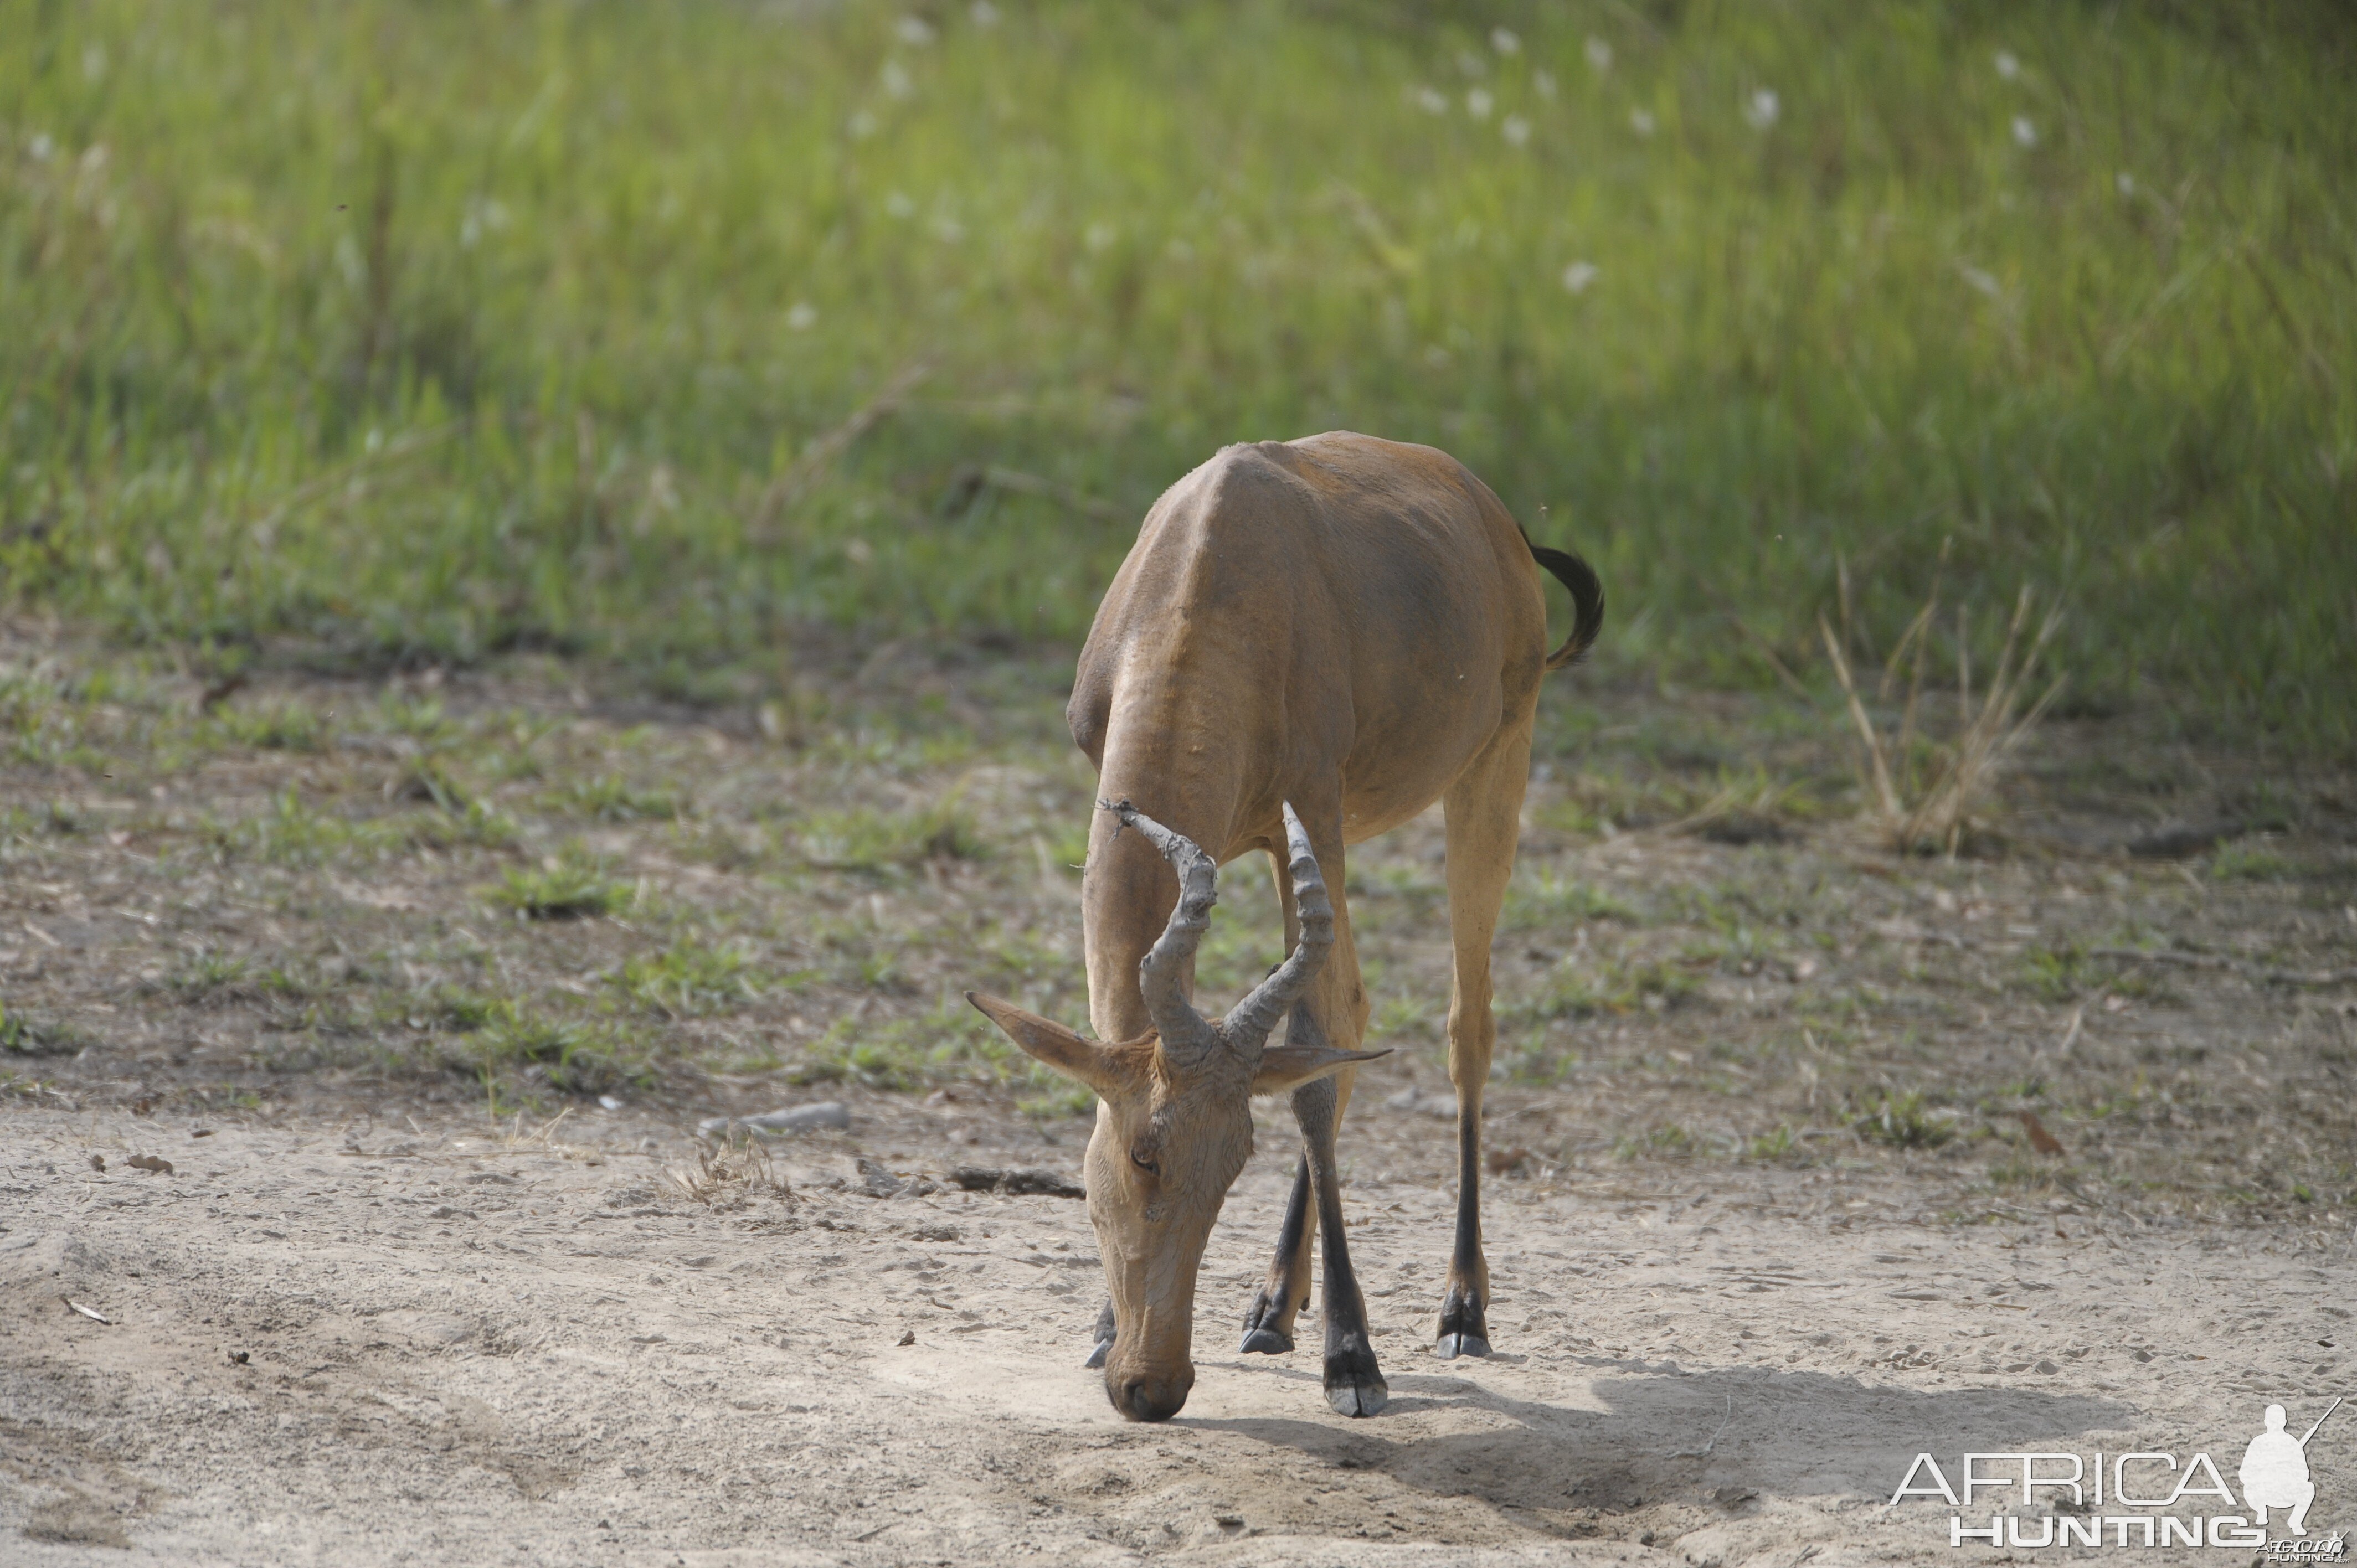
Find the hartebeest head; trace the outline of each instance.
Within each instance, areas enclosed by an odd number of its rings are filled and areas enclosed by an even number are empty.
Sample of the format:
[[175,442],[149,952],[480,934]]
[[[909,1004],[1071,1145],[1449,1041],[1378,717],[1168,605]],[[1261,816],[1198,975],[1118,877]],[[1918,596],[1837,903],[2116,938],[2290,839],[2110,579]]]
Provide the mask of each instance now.
[[1135,1041],[1103,1044],[994,997],[967,995],[1029,1055],[1094,1090],[1101,1105],[1086,1159],[1087,1200],[1104,1263],[1116,1331],[1103,1370],[1108,1398],[1130,1420],[1166,1421],[1181,1408],[1192,1385],[1191,1318],[1197,1273],[1211,1229],[1253,1149],[1252,1095],[1281,1092],[1375,1053],[1338,1050],[1301,1027],[1273,1047],[1267,1038],[1318,972],[1333,943],[1333,909],[1305,829],[1288,803],[1283,810],[1300,937],[1287,959],[1220,1021],[1206,1020],[1185,994],[1187,976],[1216,897],[1216,865],[1201,848],[1129,806],[1099,803],[1146,838],[1176,868],[1181,891],[1167,927],[1139,964],[1139,982],[1153,1029]]

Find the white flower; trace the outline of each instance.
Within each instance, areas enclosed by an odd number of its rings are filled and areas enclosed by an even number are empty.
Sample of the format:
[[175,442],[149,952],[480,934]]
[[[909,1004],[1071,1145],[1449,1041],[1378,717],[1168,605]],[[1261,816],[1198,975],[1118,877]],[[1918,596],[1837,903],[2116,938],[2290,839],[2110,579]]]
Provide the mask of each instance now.
[[2122,170],[2115,175],[2115,188],[2119,195],[2125,198],[2132,197],[2136,190],[2136,181],[2134,176],[2127,171]]
[[1111,222],[1098,219],[1089,224],[1083,234],[1084,244],[1091,252],[1101,252],[1111,247],[1117,237],[1117,231]]
[[897,219],[907,219],[913,215],[916,205],[909,196],[898,189],[888,193],[884,204],[888,213]]
[[786,313],[785,321],[789,329],[795,332],[807,331],[817,320],[817,311],[807,301],[797,301]]
[[1591,36],[1585,40],[1584,50],[1586,58],[1592,70],[1599,74],[1609,71],[1612,64],[1614,56],[1610,44],[1603,38]]
[[903,15],[896,23],[896,33],[902,41],[913,47],[925,47],[933,41],[935,35],[933,27],[921,17],[912,15]]
[[100,81],[105,74],[109,64],[106,51],[102,45],[93,43],[84,48],[81,58],[81,70],[86,80],[94,82]]
[[1504,27],[1497,27],[1491,33],[1491,41],[1496,51],[1502,56],[1511,56],[1520,52],[1522,42],[1518,35]]
[[1763,88],[1755,91],[1745,104],[1743,112],[1745,119],[1754,129],[1763,131],[1773,125],[1779,117],[1781,106],[1778,94],[1772,90]]
[[2019,75],[2021,67],[2018,58],[2008,51],[2001,49],[1996,52],[1994,59],[1995,69],[2001,79],[2009,81],[2016,80]]
[[1449,100],[1441,92],[1428,86],[1424,86],[1413,90],[1412,96],[1416,103],[1428,113],[1437,115],[1446,114],[1449,106]]
[[1561,275],[1562,285],[1571,294],[1577,295],[1586,291],[1598,277],[1598,268],[1590,263],[1581,261],[1573,263],[1565,268]]
[[1478,121],[1487,119],[1494,102],[1491,93],[1484,90],[1477,88],[1468,91],[1466,102],[1467,111],[1471,117]]
[[1552,100],[1556,96],[1557,83],[1551,72],[1543,69],[1533,71],[1533,85],[1542,98]]
[[1654,116],[1644,108],[1633,108],[1631,113],[1630,122],[1632,132],[1641,136],[1649,137],[1654,134],[1656,124]]
[[976,27],[987,28],[995,26],[1000,18],[1000,14],[996,6],[988,0],[974,0],[970,8],[970,16]]
[[1992,274],[1982,269],[1967,264],[1959,266],[1960,274],[1969,286],[1993,299],[1998,297],[2002,287]]
[[1461,50],[1458,57],[1458,62],[1463,74],[1469,78],[1479,78],[1488,74],[1488,62],[1484,58],[1470,50]]
[[848,130],[855,139],[864,139],[875,134],[878,127],[878,123],[873,113],[864,109],[854,113],[847,124]]
[[53,140],[48,133],[36,133],[27,143],[27,153],[34,161],[44,162],[49,158],[54,149]]
[[1518,148],[1524,146],[1530,139],[1532,129],[1529,121],[1519,115],[1508,115],[1501,124],[1502,134],[1509,145]]
[[2015,142],[2023,148],[2034,147],[2038,139],[2036,128],[2029,117],[2018,115],[2011,120],[2011,134]]
[[896,100],[908,98],[913,89],[913,83],[908,72],[897,59],[887,59],[880,73],[880,82],[887,94]]

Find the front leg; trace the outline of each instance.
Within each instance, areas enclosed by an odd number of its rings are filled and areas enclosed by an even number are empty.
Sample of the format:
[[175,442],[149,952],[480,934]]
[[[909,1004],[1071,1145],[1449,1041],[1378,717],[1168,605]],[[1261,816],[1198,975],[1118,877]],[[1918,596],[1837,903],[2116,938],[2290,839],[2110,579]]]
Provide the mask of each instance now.
[[1303,1131],[1323,1248],[1322,1305],[1325,1326],[1324,1386],[1329,1405],[1340,1413],[1358,1417],[1376,1415],[1387,1403],[1388,1391],[1372,1348],[1362,1297],[1350,1261],[1340,1204],[1340,1177],[1333,1148],[1344,1093],[1330,1076],[1301,1086],[1291,1099]]
[[1267,1275],[1244,1316],[1243,1353],[1282,1354],[1295,1349],[1294,1328],[1297,1314],[1309,1305],[1310,1249],[1318,1211],[1311,1207],[1310,1161],[1305,1147]]

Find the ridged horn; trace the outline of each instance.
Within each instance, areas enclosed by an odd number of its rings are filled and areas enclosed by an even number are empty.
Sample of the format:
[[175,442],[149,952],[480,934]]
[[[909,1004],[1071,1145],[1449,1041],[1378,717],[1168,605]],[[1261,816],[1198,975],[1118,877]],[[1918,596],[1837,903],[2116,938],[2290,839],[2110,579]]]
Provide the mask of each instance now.
[[1228,1044],[1250,1067],[1259,1065],[1268,1036],[1307,988],[1327,959],[1334,941],[1333,907],[1304,826],[1288,801],[1282,806],[1289,853],[1289,867],[1299,930],[1297,943],[1281,966],[1224,1015],[1220,1028]]
[[1139,963],[1139,981],[1147,1012],[1158,1033],[1162,1052],[1174,1067],[1197,1065],[1220,1043],[1217,1030],[1189,1003],[1181,981],[1207,929],[1210,912],[1216,900],[1216,865],[1211,857],[1191,840],[1168,829],[1127,803],[1099,802],[1100,808],[1114,811],[1124,825],[1135,829],[1171,864],[1179,880],[1180,893],[1165,929]]

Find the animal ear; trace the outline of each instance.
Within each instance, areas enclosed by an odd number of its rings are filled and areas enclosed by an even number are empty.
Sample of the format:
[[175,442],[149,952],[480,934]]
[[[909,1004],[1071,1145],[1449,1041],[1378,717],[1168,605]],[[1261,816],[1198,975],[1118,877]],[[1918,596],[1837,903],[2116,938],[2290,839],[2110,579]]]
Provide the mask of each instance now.
[[1345,1051],[1319,1044],[1300,1043],[1289,1040],[1284,1044],[1265,1049],[1250,1091],[1254,1095],[1280,1094],[1353,1063],[1374,1059],[1390,1053],[1389,1049],[1368,1051]]
[[1107,1047],[1054,1022],[994,997],[968,991],[966,999],[993,1021],[1028,1055],[1104,1095],[1127,1086],[1133,1076],[1125,1058]]

